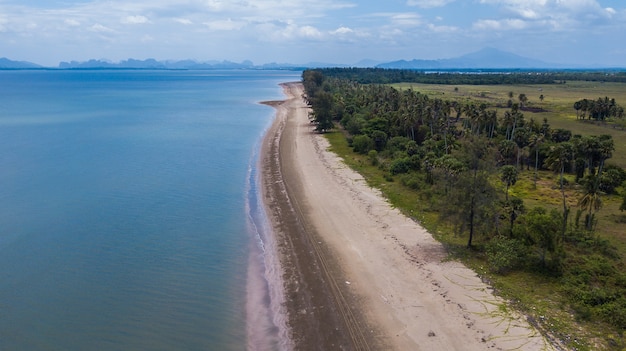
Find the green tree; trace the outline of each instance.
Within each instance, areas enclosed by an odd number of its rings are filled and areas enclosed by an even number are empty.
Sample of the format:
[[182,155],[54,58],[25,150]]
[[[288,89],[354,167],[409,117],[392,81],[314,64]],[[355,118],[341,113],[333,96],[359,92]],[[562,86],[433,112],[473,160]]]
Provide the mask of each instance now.
[[507,203],[509,199],[508,193],[509,187],[513,185],[517,182],[518,176],[518,171],[516,167],[509,165],[507,165],[500,168],[500,176],[501,180],[505,183],[506,189],[506,190],[505,194],[506,198]]
[[535,207],[528,212],[524,217],[524,224],[521,228],[525,233],[528,239],[537,247],[542,265],[546,266],[546,257],[547,253],[555,253],[560,244],[559,236],[560,226],[560,214],[555,210],[548,212],[544,207]]
[[594,227],[595,219],[595,213],[601,209],[603,205],[600,191],[596,186],[597,181],[595,180],[596,176],[590,174],[584,182],[584,191],[583,195],[579,200],[578,205],[581,211],[586,212],[585,223],[585,229],[592,231]]
[[454,183],[454,191],[450,191],[441,214],[452,218],[457,225],[459,232],[469,231],[467,246],[472,247],[474,237],[479,228],[484,232],[489,232],[494,227],[495,209],[497,194],[494,187],[489,180],[489,176],[493,171],[495,163],[494,151],[487,138],[471,136],[465,140],[453,156],[465,164],[464,170]]
[[571,143],[567,142],[563,142],[551,147],[549,151],[548,156],[545,161],[546,166],[554,171],[559,173],[560,177],[560,188],[562,196],[563,213],[562,230],[562,236],[564,236],[567,228],[567,220],[569,212],[569,209],[566,202],[566,198],[564,186],[564,176],[565,168],[570,158],[570,156],[573,151],[573,147]]
[[509,237],[513,238],[514,230],[514,225],[515,221],[519,216],[525,212],[525,208],[523,200],[514,196],[504,203],[504,210],[508,213],[509,217]]
[[518,97],[520,104],[520,109],[523,109],[524,106],[528,100],[528,98],[525,93],[520,93]]
[[315,98],[312,101],[312,111],[313,121],[316,126],[315,130],[322,133],[327,131],[333,128],[333,117],[332,113],[333,107],[333,96],[329,93],[325,91],[320,91],[315,94]]
[[530,145],[533,149],[534,147],[535,155],[535,162],[534,183],[534,187],[536,188],[537,181],[538,175],[539,152],[539,148],[540,146],[544,141],[544,135],[542,134],[533,134],[530,139]]

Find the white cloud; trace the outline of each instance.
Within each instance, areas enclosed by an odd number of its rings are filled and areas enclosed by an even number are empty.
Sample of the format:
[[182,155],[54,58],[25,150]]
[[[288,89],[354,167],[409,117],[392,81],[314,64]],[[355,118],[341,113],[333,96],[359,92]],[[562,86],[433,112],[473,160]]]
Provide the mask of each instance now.
[[80,26],[81,23],[78,21],[74,19],[66,19],[65,21],[64,19],[64,24],[71,27],[75,27]]
[[457,0],[408,0],[407,3],[408,6],[415,6],[423,8],[427,8],[442,7],[446,5],[455,1]]
[[192,25],[193,23],[194,22],[189,19],[185,18],[174,18],[174,21],[181,24],[186,25]]
[[420,15],[415,13],[404,13],[400,14],[396,14],[391,16],[391,20],[394,25],[402,26],[407,27],[412,27],[420,25],[422,23]]
[[476,29],[489,31],[492,30],[519,30],[528,27],[528,25],[525,21],[518,19],[490,20],[488,19],[486,20],[480,20],[474,23],[473,27]]
[[238,30],[246,26],[246,22],[240,21],[234,21],[229,18],[225,20],[218,20],[202,23],[206,26],[211,30],[218,31],[229,31]]
[[320,39],[324,36],[323,35],[318,29],[312,26],[307,25],[300,28],[299,27],[298,33],[300,37],[311,39]]
[[121,22],[125,24],[144,24],[149,22],[149,20],[147,17],[139,15],[135,16],[129,16],[122,18]]
[[352,28],[344,27],[342,26],[333,31],[331,31],[331,34],[340,35],[344,35],[354,33],[354,30],[350,29]]
[[438,33],[451,33],[458,32],[459,28],[458,27],[450,26],[438,26],[433,24],[429,24],[426,26],[431,32]]
[[505,10],[522,18],[535,20],[554,19],[561,19],[565,21],[588,22],[591,20],[602,18],[610,18],[617,12],[611,7],[604,8],[595,0],[480,0],[480,3],[500,6]]
[[114,30],[103,25],[99,23],[97,23],[88,28],[90,31],[100,33],[111,33],[115,32]]

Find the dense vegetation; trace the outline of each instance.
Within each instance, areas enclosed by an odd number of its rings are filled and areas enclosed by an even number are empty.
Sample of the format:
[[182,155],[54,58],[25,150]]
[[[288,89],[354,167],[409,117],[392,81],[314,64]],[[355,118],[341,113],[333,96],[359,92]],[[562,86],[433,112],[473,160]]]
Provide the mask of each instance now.
[[626,82],[626,72],[616,72],[610,73],[598,71],[581,72],[577,71],[554,71],[548,70],[536,72],[510,70],[506,72],[499,70],[490,71],[486,70],[475,71],[471,74],[446,70],[434,72],[427,72],[415,70],[403,70],[376,68],[327,68],[319,70],[325,77],[343,79],[363,84],[419,83],[432,84],[452,84],[456,85],[469,84],[475,85],[516,84],[550,84],[572,80],[580,80],[610,82]]
[[[338,124],[346,136],[354,152],[364,155],[369,162],[383,172],[387,181],[400,183],[409,191],[416,191],[429,210],[438,214],[440,225],[465,238],[466,251],[485,263],[493,274],[505,275],[517,272],[556,282],[563,299],[562,309],[573,312],[579,320],[606,326],[614,336],[607,345],[619,350],[625,346],[623,335],[626,328],[626,274],[619,252],[596,232],[598,211],[602,210],[604,197],[619,191],[626,178],[626,171],[608,162],[615,151],[615,142],[610,135],[575,135],[569,130],[551,128],[546,119],[540,123],[523,115],[525,98],[522,94],[500,115],[486,103],[452,101],[431,97],[411,89],[399,90],[387,85],[376,84],[362,85],[357,80],[383,82],[390,81],[389,76],[407,78],[406,73],[383,70],[363,70],[364,79],[358,79],[360,72],[353,69],[305,70],[303,77],[306,98],[312,109],[312,118],[319,132],[328,131]],[[558,207],[528,206],[524,198],[510,195],[509,190],[523,174],[530,175],[534,187],[538,187],[538,173],[554,171],[560,198]],[[623,118],[623,110],[613,98],[597,99],[616,112],[603,115],[604,119]],[[626,209],[626,194],[622,206]]]

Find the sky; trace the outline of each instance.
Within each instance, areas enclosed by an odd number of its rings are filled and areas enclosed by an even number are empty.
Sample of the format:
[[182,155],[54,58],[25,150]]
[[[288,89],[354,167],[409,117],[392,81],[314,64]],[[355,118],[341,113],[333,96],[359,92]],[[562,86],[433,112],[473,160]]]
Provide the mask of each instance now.
[[46,66],[56,66],[62,61],[101,59],[117,62],[129,58],[167,60],[193,59],[202,62],[216,60],[242,61],[251,59],[255,64],[320,62],[342,64],[355,64],[364,59],[386,62],[404,59],[440,59],[456,57],[490,47],[551,63],[626,67],[626,1],[622,0],[187,0],[0,0],[0,57],[37,63]]

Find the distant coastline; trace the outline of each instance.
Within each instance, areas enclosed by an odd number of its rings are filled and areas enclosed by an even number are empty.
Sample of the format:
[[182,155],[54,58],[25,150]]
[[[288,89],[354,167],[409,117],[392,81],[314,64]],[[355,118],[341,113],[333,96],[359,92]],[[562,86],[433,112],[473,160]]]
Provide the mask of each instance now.
[[104,59],[92,59],[85,61],[77,61],[61,62],[55,66],[47,66],[25,61],[16,61],[6,58],[0,58],[0,70],[13,69],[140,69],[163,70],[206,70],[229,69],[272,70],[300,70],[312,68],[341,67],[398,69],[430,71],[460,72],[489,71],[505,71],[509,72],[522,71],[522,72],[563,70],[584,71],[626,71],[626,66],[614,67],[603,65],[582,65],[548,62],[522,56],[492,48],[484,48],[480,50],[457,57],[427,60],[423,59],[404,59],[387,61],[364,59],[354,63],[320,62],[297,63],[275,62],[256,64],[249,60],[238,62],[226,60],[218,60],[200,61],[188,59],[180,60],[158,60],[153,58],[141,59],[131,58],[117,62]]

